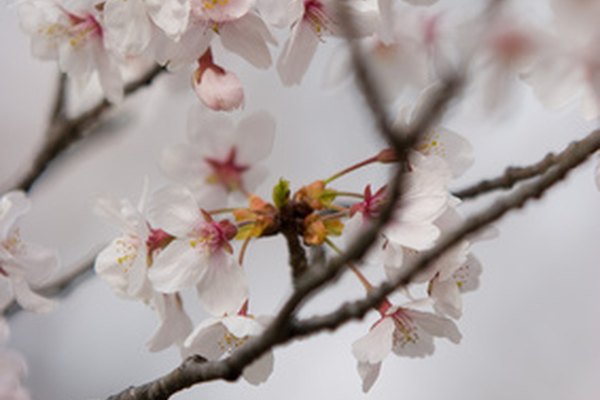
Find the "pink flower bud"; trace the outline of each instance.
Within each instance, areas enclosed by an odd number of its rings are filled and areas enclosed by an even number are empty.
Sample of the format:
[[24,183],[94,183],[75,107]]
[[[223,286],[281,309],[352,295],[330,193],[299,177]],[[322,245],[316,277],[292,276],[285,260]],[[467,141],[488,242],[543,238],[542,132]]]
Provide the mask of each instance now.
[[208,107],[216,111],[229,111],[244,106],[244,92],[240,81],[234,73],[221,69],[211,68],[207,68],[203,71],[199,68],[196,73],[194,79],[194,88],[200,100]]

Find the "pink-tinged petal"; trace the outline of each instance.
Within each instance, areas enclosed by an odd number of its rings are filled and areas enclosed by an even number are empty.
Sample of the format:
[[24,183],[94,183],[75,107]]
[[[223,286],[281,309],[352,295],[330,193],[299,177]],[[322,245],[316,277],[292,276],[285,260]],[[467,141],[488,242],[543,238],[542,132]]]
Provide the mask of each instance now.
[[246,367],[243,371],[242,375],[246,381],[253,385],[258,385],[263,383],[267,381],[273,370],[274,366],[274,358],[273,353],[269,351]]
[[152,197],[148,212],[148,216],[152,226],[160,228],[172,235],[176,237],[185,237],[193,231],[197,223],[201,218],[199,207],[195,200],[193,195],[187,188],[179,186],[170,186],[157,191]]
[[272,63],[270,52],[266,42],[273,43],[276,41],[271,35],[267,27],[264,23],[261,18],[254,14],[248,14],[237,20],[224,24],[219,28],[219,32],[222,44],[228,50],[239,55],[255,67],[265,69],[269,67]]
[[404,311],[411,319],[428,333],[436,337],[443,337],[448,339],[454,343],[458,343],[461,341],[462,337],[456,325],[452,320],[430,313],[407,309]]
[[107,47],[114,50],[119,54],[123,56],[131,56],[140,55],[148,46],[152,35],[150,21],[146,12],[146,8],[142,0],[108,0],[104,3],[103,12],[103,23],[104,33],[103,37]]
[[27,213],[31,208],[31,202],[22,191],[13,191],[4,195],[0,200],[0,240],[6,239],[13,226],[19,218]]
[[202,254],[190,243],[189,239],[182,240],[174,240],[155,258],[153,266],[149,270],[148,276],[154,288],[158,291],[164,293],[174,293],[194,286],[203,276],[207,270],[207,266],[206,255]]
[[189,185],[199,205],[206,210],[221,208],[228,204],[228,200],[229,192],[223,186],[214,184],[207,184],[207,182],[203,180],[195,185]]
[[368,334],[354,342],[352,346],[352,352],[355,358],[360,362],[367,362],[373,364],[381,362],[392,350],[393,338],[395,327],[392,318],[382,318],[376,325],[372,327]]
[[148,348],[151,352],[157,352],[165,349],[173,345],[182,346],[184,342],[193,330],[193,324],[191,320],[184,310],[180,301],[177,297],[179,295],[168,295],[158,294],[155,299],[155,305],[161,317],[161,323],[147,344]]
[[471,254],[469,254],[466,261],[463,266],[456,271],[452,276],[452,280],[457,283],[461,293],[469,292],[476,290],[479,286],[479,278],[482,272],[482,268],[481,264],[477,258]]
[[203,72],[199,82],[194,81],[194,88],[198,97],[206,106],[215,111],[231,111],[244,106],[244,93],[242,85],[238,77],[231,71],[220,72],[210,68]]
[[233,139],[238,150],[237,155],[237,161],[243,165],[251,165],[267,157],[271,152],[274,143],[276,126],[275,120],[272,115],[265,111],[259,111],[240,121],[234,133]]
[[166,33],[170,38],[177,40],[183,33],[188,24],[191,5],[189,0],[145,0],[148,13],[156,25]]
[[358,373],[361,378],[362,382],[362,389],[364,393],[367,393],[371,388],[377,379],[379,375],[381,367],[381,362],[376,363],[372,364],[367,362],[361,362],[359,361],[357,365]]
[[44,313],[50,312],[55,308],[56,304],[54,301],[41,296],[33,292],[30,288],[28,283],[22,277],[12,277],[11,281],[16,301],[19,305],[25,309],[33,312]]
[[241,268],[231,256],[221,251],[209,255],[207,260],[208,266],[205,273],[197,285],[197,290],[199,298],[206,310],[213,315],[220,316],[227,314],[234,314],[239,310],[243,303],[248,297],[248,290],[245,276]]
[[199,354],[209,360],[217,360],[227,351],[228,346],[225,342],[225,337],[228,332],[219,319],[211,318],[198,325],[185,341],[184,346],[184,354],[187,356],[195,354]]
[[285,44],[277,63],[277,70],[283,84],[287,86],[296,85],[300,84],[305,74],[316,51],[319,42],[319,38],[308,21],[302,20],[296,24],[292,30],[291,36]]
[[456,133],[443,127],[439,127],[428,132],[419,144],[419,151],[427,155],[433,154],[443,159],[447,162],[449,167],[452,172],[453,177],[457,177],[463,174],[474,163],[473,149],[469,141]]

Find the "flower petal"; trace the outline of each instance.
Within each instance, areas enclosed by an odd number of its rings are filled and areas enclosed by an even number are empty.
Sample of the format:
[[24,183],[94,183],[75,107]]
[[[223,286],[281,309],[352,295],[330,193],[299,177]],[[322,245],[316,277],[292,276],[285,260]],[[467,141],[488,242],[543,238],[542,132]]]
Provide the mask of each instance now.
[[206,256],[200,253],[191,245],[187,239],[182,240],[175,240],[168,245],[156,258],[153,265],[149,270],[148,277],[156,290],[163,293],[174,293],[194,286],[203,276],[207,270]]

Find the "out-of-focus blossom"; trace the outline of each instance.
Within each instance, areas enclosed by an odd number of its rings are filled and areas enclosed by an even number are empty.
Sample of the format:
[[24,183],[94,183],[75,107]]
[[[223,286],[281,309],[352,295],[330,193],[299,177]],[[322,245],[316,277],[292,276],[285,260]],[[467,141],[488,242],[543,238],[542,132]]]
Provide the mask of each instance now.
[[191,143],[178,145],[166,149],[163,153],[161,165],[166,173],[171,177],[186,185],[192,191],[200,206],[206,209],[221,208],[226,205],[230,193],[246,195],[254,190],[267,174],[266,168],[257,162],[267,157],[272,148],[275,134],[275,125],[274,118],[266,112],[257,112],[242,120],[235,126],[230,118],[222,114],[210,113],[197,108],[190,114],[189,133]]
[[0,318],[0,399],[5,400],[31,400],[29,392],[22,384],[23,379],[27,373],[27,367],[25,361],[21,355],[9,349],[3,348],[10,334],[8,325],[4,319]]
[[123,83],[120,70],[115,58],[105,47],[104,31],[98,9],[93,7],[69,10],[54,0],[26,0],[20,4],[19,11],[22,27],[31,37],[31,46],[32,52],[37,58],[58,60],[60,69],[64,72],[81,88],[85,88],[96,72],[105,95],[112,102],[119,102],[123,96]]
[[0,309],[4,308],[14,299],[25,309],[36,312],[48,312],[53,308],[54,302],[31,291],[30,285],[39,286],[45,283],[58,268],[58,254],[53,250],[23,241],[17,223],[18,219],[29,211],[31,205],[30,201],[23,192],[15,191],[6,194],[0,198]]

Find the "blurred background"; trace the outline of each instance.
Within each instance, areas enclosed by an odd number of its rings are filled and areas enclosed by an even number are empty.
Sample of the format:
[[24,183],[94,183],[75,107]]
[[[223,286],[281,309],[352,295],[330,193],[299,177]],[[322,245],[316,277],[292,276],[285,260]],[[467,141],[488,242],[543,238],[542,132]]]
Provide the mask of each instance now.
[[[437,340],[435,354],[427,359],[386,358],[378,381],[368,395],[362,393],[354,359],[350,351],[352,342],[364,334],[376,317],[370,313],[364,323],[353,322],[333,334],[322,334],[275,350],[275,371],[265,385],[254,387],[245,382],[204,384],[176,395],[174,399],[304,399],[308,398],[361,399],[401,398],[414,400],[451,399],[499,399],[596,400],[600,391],[600,245],[600,194],[594,185],[593,160],[576,171],[544,197],[498,222],[499,237],[473,247],[483,266],[480,289],[465,296],[464,314],[458,325],[464,337],[460,346]],[[94,216],[90,208],[98,195],[111,194],[137,200],[146,175],[153,190],[167,183],[157,164],[162,148],[185,141],[187,113],[197,100],[189,88],[187,76],[162,76],[153,86],[130,97],[93,139],[77,146],[48,172],[32,191],[33,211],[20,222],[24,238],[60,250],[65,272],[118,233]],[[181,361],[175,348],[153,355],[144,347],[158,323],[153,312],[143,305],[117,298],[104,281],[94,277],[84,282],[49,315],[35,315],[23,312],[11,318],[12,337],[9,345],[25,355],[30,369],[26,384],[36,400],[102,399],[131,385],[143,383],[171,370]],[[267,109],[277,117],[277,135],[273,152],[266,162],[273,172],[258,193],[266,196],[281,175],[296,187],[324,177],[377,151],[380,147],[366,108],[351,84],[324,89],[323,73],[337,44],[330,40],[319,51],[301,87],[282,88],[273,69],[258,72],[233,56],[220,58],[237,72],[246,87],[246,108],[231,115],[238,120],[254,110]],[[41,143],[57,79],[56,65],[31,58],[28,39],[19,29],[16,10],[2,3],[0,12],[0,187],[6,187],[24,172]],[[499,116],[487,118],[466,107],[452,114],[445,124],[468,138],[475,149],[475,165],[455,184],[456,188],[499,173],[508,165],[525,165],[585,134],[597,124],[579,119],[576,106],[556,113],[546,113],[526,89],[522,91],[523,100]],[[274,238],[251,245],[246,259],[254,314],[272,314],[291,290],[283,239]],[[361,295],[361,287],[350,276],[308,305],[306,314],[333,309],[341,300]],[[384,182],[387,171],[374,166],[338,183],[359,190],[364,182]],[[491,202],[486,198],[475,205],[465,204],[465,213]],[[196,323],[203,317],[202,311],[194,310]]]

